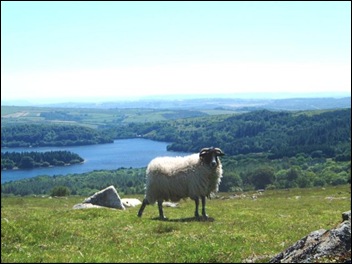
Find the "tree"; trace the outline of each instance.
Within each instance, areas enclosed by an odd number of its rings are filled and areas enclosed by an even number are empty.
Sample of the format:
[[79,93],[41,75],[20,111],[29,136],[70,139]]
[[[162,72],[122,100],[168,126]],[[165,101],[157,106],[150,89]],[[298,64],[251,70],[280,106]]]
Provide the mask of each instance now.
[[234,172],[230,172],[223,176],[223,177],[220,184],[219,189],[220,192],[226,192],[230,191],[234,187],[242,187],[242,180],[240,176],[236,173]]
[[4,169],[14,169],[12,168],[16,165],[15,164],[12,160],[8,159],[1,159],[1,167],[2,171]]
[[254,185],[256,189],[265,189],[266,186],[273,183],[274,177],[274,169],[271,167],[262,167],[257,169],[253,172],[252,179],[253,185]]
[[33,159],[29,156],[23,156],[20,162],[19,167],[19,168],[24,169],[29,169],[33,168],[35,163]]

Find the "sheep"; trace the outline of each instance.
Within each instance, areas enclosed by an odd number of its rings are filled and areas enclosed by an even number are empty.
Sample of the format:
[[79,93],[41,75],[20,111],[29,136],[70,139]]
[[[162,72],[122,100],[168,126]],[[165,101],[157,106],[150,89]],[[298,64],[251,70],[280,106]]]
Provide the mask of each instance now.
[[168,219],[164,215],[162,205],[163,201],[171,200],[175,202],[188,197],[195,201],[195,219],[201,219],[198,212],[199,202],[199,197],[201,198],[202,206],[202,215],[204,219],[208,219],[205,208],[206,201],[206,197],[209,197],[212,192],[217,192],[222,176],[222,165],[218,157],[225,155],[219,148],[210,147],[212,148],[204,148],[198,153],[182,157],[158,157],[153,159],[148,165],[146,172],[146,193],[137,217],[141,217],[147,204],[151,204],[158,203],[159,219],[164,220]]

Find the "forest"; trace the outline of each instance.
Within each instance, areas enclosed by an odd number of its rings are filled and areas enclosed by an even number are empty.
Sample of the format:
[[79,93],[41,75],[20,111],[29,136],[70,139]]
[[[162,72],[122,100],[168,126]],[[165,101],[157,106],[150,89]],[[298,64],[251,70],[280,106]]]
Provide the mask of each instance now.
[[77,154],[69,151],[59,151],[37,152],[34,151],[30,152],[7,152],[1,153],[1,170],[8,169],[17,169],[15,168],[24,169],[29,169],[38,167],[61,166],[70,165],[83,162],[85,160]]
[[[308,187],[345,184],[351,182],[351,114],[350,109],[306,111],[298,111],[294,112],[261,110],[238,114],[229,114],[206,116],[164,121],[108,124],[89,132],[99,138],[108,139],[116,139],[140,137],[155,140],[171,142],[167,149],[189,152],[197,152],[203,147],[220,147],[226,154],[222,159],[224,174],[219,188],[220,192],[232,192],[261,189],[303,188]],[[1,184],[1,193],[7,195],[50,194],[53,189],[61,186],[68,189],[68,193],[87,196],[109,185],[113,185],[122,194],[140,194],[144,192],[145,176],[145,169],[121,168],[117,170],[105,171],[94,171],[86,173],[61,176],[43,176]],[[7,128],[6,133],[1,135],[5,142],[21,142],[21,144],[38,144],[38,142],[55,143],[58,139],[51,141],[43,140],[58,132],[54,127],[58,125],[64,132],[63,125],[41,124]],[[67,132],[77,131],[82,139],[81,129],[76,126],[67,125]],[[41,135],[30,137],[34,131],[41,131]]]
[[303,153],[310,156],[331,157],[346,161],[351,159],[351,108],[342,110],[326,111],[319,113],[313,111],[303,112],[287,112],[283,111],[277,112],[265,110],[256,111],[240,114],[224,115],[156,122],[144,123],[133,123],[107,128],[104,132],[110,137],[117,139],[123,138],[140,137],[172,143],[168,146],[168,150],[192,152],[197,152],[203,147],[212,145],[220,147],[227,155],[234,155],[254,153],[268,153],[271,159],[294,156],[298,153]]
[[104,136],[101,132],[94,129],[79,125],[69,125],[49,123],[37,124],[28,123],[24,124],[16,124],[1,126],[1,147],[26,147],[59,146],[65,146],[84,145],[110,143],[114,141],[110,138]]

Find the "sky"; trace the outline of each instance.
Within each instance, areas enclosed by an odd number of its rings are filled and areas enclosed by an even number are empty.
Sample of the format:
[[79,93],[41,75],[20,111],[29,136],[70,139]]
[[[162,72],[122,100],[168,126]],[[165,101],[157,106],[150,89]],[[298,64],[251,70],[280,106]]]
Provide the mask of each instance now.
[[312,93],[317,95],[331,92],[351,94],[351,1],[345,1],[242,1],[61,1],[1,1],[1,100],[47,100],[52,99],[87,100],[137,98],[144,96],[185,94],[196,95],[259,93]]

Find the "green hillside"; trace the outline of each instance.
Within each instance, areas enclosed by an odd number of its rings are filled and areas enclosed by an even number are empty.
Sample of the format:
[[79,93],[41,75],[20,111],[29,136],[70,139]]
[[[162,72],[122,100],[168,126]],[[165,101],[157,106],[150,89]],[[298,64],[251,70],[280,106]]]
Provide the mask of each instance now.
[[[153,122],[107,125],[100,129],[84,128],[78,125],[48,124],[19,124],[3,125],[1,134],[2,146],[45,145],[68,145],[94,143],[115,138],[126,138],[141,137],[156,140],[172,142],[167,149],[188,152],[198,152],[202,147],[219,146],[226,154],[223,160],[224,175],[219,189],[224,192],[238,189],[247,190],[268,188],[273,189],[322,186],[351,183],[351,113],[349,108],[340,110],[292,112],[255,111],[241,114],[221,115]],[[74,194],[85,195],[95,191],[108,182],[119,186],[122,192],[128,194],[142,194],[145,180],[144,170],[123,169],[114,171],[99,171],[53,178],[44,176],[2,184],[2,194],[26,195],[31,194],[49,194],[52,188],[59,185],[66,186]],[[7,168],[8,162],[2,158],[2,167]]]
[[296,112],[274,111],[261,110],[240,114],[224,115],[182,119],[160,122],[134,123],[113,126],[105,132],[112,138],[129,138],[139,136],[155,140],[173,142],[167,149],[177,151],[198,152],[203,146],[219,146],[227,155],[233,155],[253,153],[269,153],[274,158],[280,158],[284,156],[293,156],[299,153],[304,153],[308,155],[314,155],[313,151],[321,151],[323,156],[328,157],[339,155],[347,155],[346,159],[350,160],[351,144],[351,109],[341,109],[341,110]]

